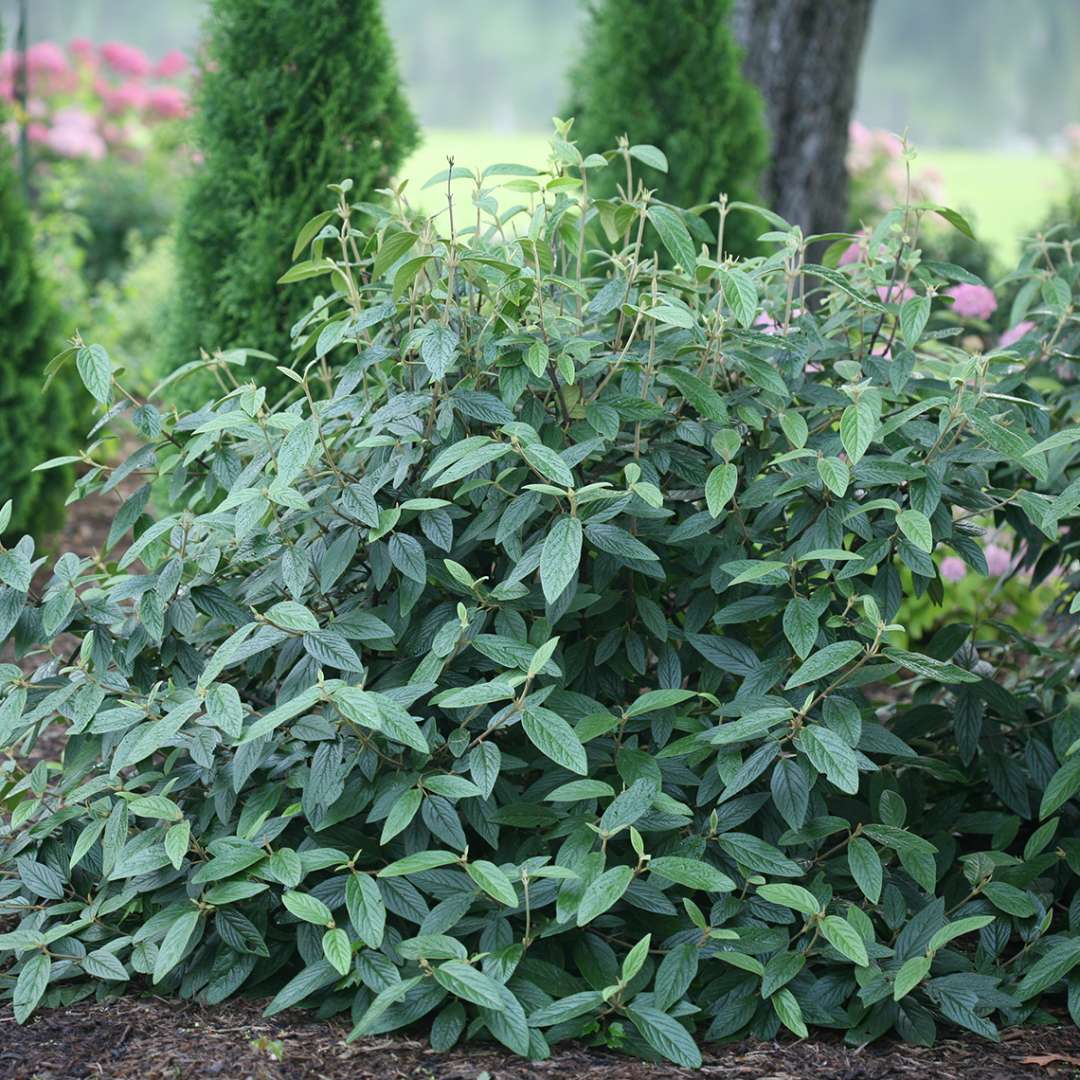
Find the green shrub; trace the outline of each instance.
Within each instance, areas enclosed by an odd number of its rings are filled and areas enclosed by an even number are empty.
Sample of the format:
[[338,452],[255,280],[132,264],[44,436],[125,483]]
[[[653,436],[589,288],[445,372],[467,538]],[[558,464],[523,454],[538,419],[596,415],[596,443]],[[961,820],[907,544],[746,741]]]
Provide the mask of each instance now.
[[175,156],[164,160],[152,159],[135,163],[112,157],[98,162],[66,163],[54,166],[37,208],[39,213],[64,212],[77,215],[82,223],[74,238],[83,255],[81,271],[91,287],[103,279],[118,280],[126,270],[133,246],[149,245],[168,232],[176,212],[176,171],[178,164]]
[[[88,491],[136,468],[170,486],[175,513],[151,519],[144,488],[123,505],[101,560],[59,559],[40,602],[25,595],[34,553],[28,540],[4,555],[0,629],[22,654],[55,649],[32,679],[3,666],[0,745],[11,747],[0,792],[10,816],[0,835],[0,983],[21,1022],[36,1008],[139,983],[213,1003],[240,991],[272,997],[268,1013],[299,1004],[352,1017],[354,1037],[430,1020],[434,1047],[485,1034],[535,1059],[571,1036],[694,1067],[700,1042],[829,1026],[859,1044],[890,1032],[926,1044],[947,1024],[995,1037],[999,1025],[1044,1019],[1080,958],[1080,716],[1070,696],[1069,655],[973,647],[967,626],[946,628],[923,654],[886,645],[901,597],[901,569],[936,582],[935,553],[946,548],[985,573],[974,520],[1029,506],[1031,483],[1054,484],[1041,447],[1050,425],[1013,354],[968,354],[925,327],[939,280],[909,255],[903,221],[882,232],[890,257],[843,272],[803,261],[798,231],[776,227],[770,256],[719,265],[694,249],[686,212],[649,200],[612,206],[616,238],[596,277],[582,276],[584,215],[600,211],[580,190],[581,156],[560,138],[533,214],[501,222],[480,198],[481,227],[462,238],[449,214],[414,228],[394,211],[363,215],[342,184],[332,232],[347,236],[349,256],[305,229],[296,276],[317,275],[341,299],[296,331],[311,355],[283,409],[248,384],[189,415],[118,400],[149,436],[128,462],[90,478]],[[62,769],[14,764],[56,717],[69,736]],[[112,402],[108,356],[87,349],[79,366],[102,406]],[[674,270],[658,266],[634,238],[647,218],[666,243]],[[894,274],[917,293],[900,308],[881,305],[874,289]],[[523,170],[495,165],[475,180],[489,189]],[[754,328],[767,312],[777,333]]]
[[[592,6],[581,57],[571,75],[571,106],[565,114],[575,116],[574,135],[583,152],[604,152],[629,131],[643,147],[636,164],[643,181],[666,201],[686,207],[715,202],[723,192],[731,200],[753,200],[767,159],[767,141],[758,92],[741,74],[742,55],[729,28],[730,0],[645,0],[629,5],[617,0],[601,0]],[[761,230],[760,222],[748,215],[734,215],[724,232],[725,250],[746,253]],[[617,184],[627,183],[621,170],[612,169],[597,179],[597,194],[613,195]],[[650,144],[665,154],[671,171],[652,168],[655,152],[649,153]]]
[[[256,345],[287,360],[290,326],[310,307],[318,283],[286,291],[275,283],[290,264],[290,237],[297,224],[319,211],[325,202],[325,178],[351,175],[364,199],[372,197],[417,142],[416,127],[401,92],[392,48],[377,0],[344,4],[333,0],[213,0],[192,140],[204,159],[190,183],[177,231],[178,280],[165,365],[171,370],[199,357],[199,352]],[[273,382],[276,374],[270,365],[258,373]]]
[[9,498],[14,503],[10,520],[0,527],[0,534],[28,532],[40,536],[60,526],[65,498],[73,475],[67,466],[48,474],[31,471],[46,459],[69,452],[78,441],[74,390],[60,378],[43,393],[46,364],[62,348],[57,307],[35,263],[31,221],[8,141],[3,138],[0,142],[0,473],[3,477],[1,504]]

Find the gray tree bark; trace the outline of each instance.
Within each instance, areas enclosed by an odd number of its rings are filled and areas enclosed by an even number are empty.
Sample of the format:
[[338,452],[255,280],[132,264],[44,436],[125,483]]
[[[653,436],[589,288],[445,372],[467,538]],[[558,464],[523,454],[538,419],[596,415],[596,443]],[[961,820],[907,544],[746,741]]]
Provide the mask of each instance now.
[[762,93],[770,136],[771,162],[764,180],[763,197],[776,212],[811,235],[846,228],[847,178],[845,163],[850,118],[854,103],[860,58],[871,13],[872,0],[736,0],[732,14],[733,32],[746,52],[745,72]]

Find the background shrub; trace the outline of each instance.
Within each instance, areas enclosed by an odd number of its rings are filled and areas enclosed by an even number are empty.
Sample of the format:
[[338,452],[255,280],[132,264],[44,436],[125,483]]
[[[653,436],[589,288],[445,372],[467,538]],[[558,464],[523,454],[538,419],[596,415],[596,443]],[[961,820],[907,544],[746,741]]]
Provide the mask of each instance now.
[[61,377],[45,392],[41,391],[47,363],[64,345],[58,333],[59,317],[50,290],[35,264],[29,214],[9,143],[0,139],[0,474],[3,478],[3,500],[14,500],[12,517],[0,531],[29,532],[39,536],[59,526],[62,519],[64,499],[71,485],[72,473],[69,467],[49,473],[33,473],[34,467],[49,458],[69,453],[80,440],[76,430],[78,420],[73,388]]
[[[324,203],[326,177],[351,175],[364,199],[385,183],[417,141],[416,126],[400,90],[393,50],[376,0],[341,5],[333,0],[214,0],[210,8],[192,143],[205,160],[192,179],[177,227],[178,285],[166,360],[170,370],[198,358],[200,352],[254,344],[286,358],[291,324],[309,307],[318,283],[285,291],[275,284],[290,262],[290,238],[297,223],[315,214]],[[274,370],[268,366],[265,376],[273,384]]]
[[[571,74],[571,102],[564,114],[575,117],[573,136],[584,153],[610,149],[618,137],[632,132],[636,141],[658,147],[671,163],[671,175],[649,167],[648,158],[639,158],[639,176],[665,200],[686,207],[715,202],[722,192],[732,200],[754,200],[768,153],[759,93],[741,74],[741,53],[729,29],[729,0],[691,0],[674,4],[656,0],[627,5],[615,0],[604,0],[592,6],[580,60]],[[745,215],[735,215],[724,237],[727,250],[746,253],[760,230],[760,223]],[[621,170],[613,169],[593,178],[599,185],[598,194],[613,194],[616,184],[626,183]]]
[[[559,134],[550,176],[503,164],[474,175],[480,189],[529,172],[544,196],[517,234],[480,200],[481,228],[467,237],[384,209],[372,219],[341,184],[334,225],[351,255],[305,229],[297,278],[318,275],[341,299],[296,327],[310,359],[281,408],[250,383],[190,414],[117,400],[147,435],[147,446],[86,484],[105,487],[135,468],[169,486],[175,513],[153,519],[144,486],[120,508],[103,563],[63,556],[40,599],[27,597],[34,548],[28,540],[3,555],[0,612],[19,656],[51,650],[32,678],[2,666],[5,826],[0,838],[1,983],[17,1016],[136,980],[214,1003],[240,991],[272,995],[269,1013],[300,1003],[352,1017],[355,1037],[429,1020],[437,1049],[485,1032],[518,1053],[543,1058],[552,1042],[576,1036],[694,1067],[700,1041],[832,1026],[860,1044],[889,1032],[926,1044],[948,1023],[995,1038],[999,1025],[1041,1019],[1080,960],[1080,719],[1071,695],[1072,652],[1006,648],[953,623],[920,652],[889,646],[906,571],[940,592],[936,555],[946,551],[985,574],[980,528],[1010,522],[1035,548],[1058,533],[1049,520],[1068,505],[1062,461],[1077,454],[1076,428],[1058,431],[1015,352],[968,353],[937,331],[943,281],[908,249],[913,221],[888,218],[866,259],[837,270],[805,261],[798,234],[777,222],[769,256],[718,265],[691,242],[687,213],[646,200],[600,204],[581,195],[582,158]],[[63,770],[15,764],[54,717],[68,729]],[[111,406],[113,371],[104,350],[85,349],[77,363],[94,397]],[[658,265],[636,240],[648,219],[677,270]],[[613,238],[594,278],[583,253]],[[890,282],[912,292],[901,304],[880,302]]]

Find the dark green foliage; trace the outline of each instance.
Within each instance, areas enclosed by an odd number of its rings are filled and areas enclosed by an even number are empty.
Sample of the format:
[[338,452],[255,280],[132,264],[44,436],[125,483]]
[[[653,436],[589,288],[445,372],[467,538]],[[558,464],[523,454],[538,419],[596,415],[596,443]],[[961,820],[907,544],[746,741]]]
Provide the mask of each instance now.
[[[1080,503],[1080,435],[1039,397],[1056,325],[1075,317],[1076,272],[1057,279],[1027,266],[1047,316],[1037,359],[957,348],[939,297],[947,281],[908,249],[921,209],[887,216],[862,262],[836,270],[808,262],[797,231],[776,220],[770,256],[720,264],[694,254],[688,226],[709,231],[709,218],[649,202],[582,198],[582,157],[559,137],[550,175],[507,164],[473,175],[478,190],[532,187],[536,212],[505,222],[482,194],[477,232],[448,236],[448,215],[418,223],[388,209],[368,217],[339,186],[333,228],[356,242],[360,263],[313,239],[296,276],[316,274],[340,299],[296,331],[312,356],[284,408],[251,383],[191,414],[121,401],[147,439],[119,471],[141,468],[147,485],[120,509],[109,545],[134,540],[122,557],[60,558],[41,597],[27,597],[34,547],[26,540],[0,557],[0,635],[21,655],[64,634],[79,641],[27,679],[14,664],[0,665],[0,990],[20,1023],[37,1008],[128,983],[216,1003],[237,992],[273,996],[268,1013],[298,1004],[349,1017],[356,1037],[430,1021],[435,1044],[487,1036],[536,1059],[568,1037],[696,1067],[702,1042],[832,1027],[858,1045],[891,1033],[924,1045],[955,1026],[996,1038],[1000,1025],[1044,1022],[1067,1006],[1080,1021],[1080,713],[1074,696],[1075,631],[1056,648],[988,640],[977,626],[950,624],[919,653],[894,646],[904,588],[941,595],[944,551],[985,574],[979,534],[1008,521],[1036,556]],[[62,769],[19,768],[42,728],[59,718],[69,733]],[[114,390],[109,357],[90,347],[77,360],[91,394],[109,408]],[[615,238],[592,265],[581,255],[585,221],[598,214]],[[665,269],[631,239],[651,219],[671,258]],[[902,306],[880,304],[878,290],[895,277],[913,292]],[[172,509],[154,519],[144,500],[159,475]]]
[[[377,0],[214,0],[211,7],[193,138],[204,160],[190,184],[177,233],[178,284],[166,359],[169,370],[198,358],[199,352],[258,344],[287,363],[290,325],[309,307],[318,284],[284,289],[275,283],[289,265],[295,226],[324,206],[326,177],[352,176],[359,196],[366,199],[388,179],[417,141],[416,127],[400,89],[394,55]],[[271,366],[264,364],[259,377],[276,378]]]
[[[664,201],[687,207],[713,202],[724,192],[730,200],[754,200],[768,152],[759,93],[741,74],[741,52],[729,31],[729,0],[640,0],[629,5],[622,0],[600,0],[593,7],[580,58],[572,74],[571,102],[565,115],[575,117],[573,136],[584,153],[608,150],[619,136],[632,132],[634,142],[655,145],[668,157],[669,175],[638,166],[639,175]],[[725,234],[726,250],[745,253],[762,230],[760,220],[744,215],[733,217]],[[613,194],[616,183],[626,184],[621,170],[599,178],[599,194]]]
[[77,445],[75,401],[69,376],[55,380],[47,391],[43,391],[46,364],[62,348],[58,310],[35,263],[32,246],[32,224],[8,140],[0,138],[0,479],[0,505],[10,498],[14,502],[10,530],[41,535],[60,526],[64,500],[73,479],[69,466],[41,474],[31,470],[46,459],[69,453]]

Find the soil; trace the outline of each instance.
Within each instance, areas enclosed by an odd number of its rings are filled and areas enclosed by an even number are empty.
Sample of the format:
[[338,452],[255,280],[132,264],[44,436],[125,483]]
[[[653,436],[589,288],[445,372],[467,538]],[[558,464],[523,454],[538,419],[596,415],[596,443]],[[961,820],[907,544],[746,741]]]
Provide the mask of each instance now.
[[66,1009],[42,1013],[23,1026],[16,1025],[8,1008],[0,1011],[0,1080],[63,1080],[92,1077],[113,1080],[191,1080],[208,1077],[236,1080],[295,1080],[302,1078],[373,1080],[690,1080],[696,1076],[753,1080],[902,1080],[1013,1080],[1020,1077],[1074,1078],[1080,1075],[1080,1030],[1069,1026],[1010,1032],[997,1044],[973,1038],[944,1041],[933,1048],[887,1043],[855,1051],[832,1039],[764,1043],[748,1041],[709,1049],[700,1073],[665,1065],[651,1065],[575,1044],[558,1047],[550,1061],[526,1062],[495,1046],[472,1044],[440,1055],[419,1040],[395,1035],[344,1043],[347,1027],[340,1022],[316,1020],[295,1010],[264,1019],[258,1002],[235,1001],[207,1010],[195,1004],[150,997],[128,997],[100,1003],[81,1002]]

